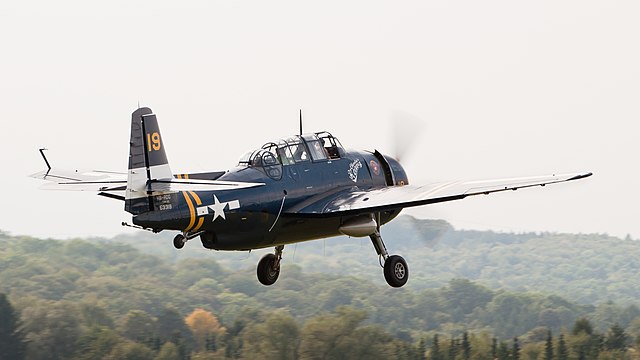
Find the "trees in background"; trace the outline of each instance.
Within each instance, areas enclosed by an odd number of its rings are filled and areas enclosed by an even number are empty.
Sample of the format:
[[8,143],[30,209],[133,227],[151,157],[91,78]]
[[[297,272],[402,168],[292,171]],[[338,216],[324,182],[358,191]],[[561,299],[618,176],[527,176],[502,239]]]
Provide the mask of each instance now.
[[629,339],[623,328],[617,324],[614,324],[610,329],[608,334],[606,338],[605,345],[608,350],[618,352],[623,352],[627,347],[629,343]]
[[553,358],[553,339],[551,330],[549,328],[545,344],[544,360],[552,360]]
[[6,295],[0,292],[0,359],[23,359],[25,355],[26,345],[23,332],[20,327],[19,315],[8,300]]
[[562,333],[558,336],[555,346],[552,332],[548,330],[545,338],[539,341],[527,340],[522,341],[514,337],[510,345],[505,341],[478,334],[470,334],[465,331],[461,337],[452,337],[445,341],[446,346],[442,346],[442,336],[435,334],[429,348],[426,352],[428,360],[462,360],[466,359],[485,360],[512,360],[516,359],[531,360],[553,360],[584,359],[590,360],[607,359],[634,359],[637,350],[628,351],[631,345],[629,337],[621,327],[617,325],[612,326],[606,334],[600,334],[595,331],[588,332],[594,328],[588,319],[582,318],[575,322],[572,332],[568,334]]
[[158,316],[155,323],[157,333],[160,344],[164,344],[168,342],[174,343],[181,358],[186,358],[194,347],[195,343],[193,334],[185,322],[184,318],[176,308],[169,306],[163,309]]
[[443,354],[442,354],[440,346],[440,342],[438,334],[435,334],[432,341],[431,348],[429,352],[429,357],[427,357],[431,360],[444,360]]
[[124,316],[120,330],[121,334],[126,338],[132,341],[144,343],[151,346],[158,337],[156,329],[155,319],[143,310],[131,310]]
[[21,318],[23,323],[27,342],[27,358],[32,359],[67,359],[73,357],[79,347],[79,340],[83,334],[83,330],[81,326],[81,320],[82,316],[77,306],[73,303],[65,301],[36,301],[29,307],[23,309]]
[[560,334],[558,340],[557,360],[568,360],[569,353],[566,344],[564,336],[564,334]]
[[219,322],[217,318],[213,313],[197,307],[194,311],[185,318],[185,322],[190,329],[196,341],[196,349],[199,351],[217,351],[217,342],[220,337],[223,336],[226,330]]
[[349,307],[338,307],[335,314],[320,315],[307,320],[301,330],[299,353],[300,359],[349,359],[354,358],[385,359],[392,358],[395,353],[395,348],[392,337],[379,326],[362,324],[367,316],[365,311]]
[[249,359],[275,359],[292,360],[298,358],[298,351],[300,343],[300,327],[291,315],[283,311],[277,311],[268,315],[260,321],[256,321],[245,328],[242,333],[243,345],[242,353],[244,358]]
[[619,306],[609,303],[593,306],[575,304],[556,296],[493,290],[467,279],[454,279],[441,288],[418,291],[410,289],[392,289],[353,277],[306,273],[295,267],[277,284],[269,288],[255,285],[254,269],[228,271],[212,260],[199,260],[170,263],[119,244],[43,241],[31,239],[24,242],[6,242],[0,250],[0,291],[10,291],[9,299],[18,299],[11,311],[7,296],[0,296],[0,326],[19,330],[0,332],[0,342],[11,333],[23,339],[6,342],[21,347],[29,359],[68,359],[139,358],[184,359],[256,358],[301,359],[380,358],[452,360],[533,359],[621,358],[638,350],[637,340],[640,336],[640,310],[634,305]]
[[[95,321],[95,316],[88,316],[80,310],[87,307],[60,302],[29,301],[24,310],[25,333],[30,341],[25,353],[24,341],[14,337],[15,344],[7,341],[17,331],[6,331],[10,327],[19,329],[17,318],[5,296],[0,296],[0,312],[7,321],[2,322],[2,359],[21,359],[26,354],[29,359],[148,359],[177,360],[192,358],[196,360],[231,358],[254,359],[345,359],[357,358],[378,359],[483,360],[543,359],[623,359],[632,345],[629,336],[621,326],[614,324],[605,335],[598,333],[587,318],[577,319],[570,333],[561,333],[555,345],[551,330],[547,330],[546,336],[530,336],[523,342],[516,337],[510,343],[478,333],[463,332],[459,337],[452,336],[444,341],[442,336],[435,333],[429,346],[422,339],[414,343],[395,338],[380,326],[366,323],[367,314],[364,310],[342,306],[331,313],[325,313],[308,319],[299,324],[289,312],[281,310],[267,312],[244,309],[227,331],[212,312],[199,308],[193,310],[183,319],[177,309],[167,306],[155,318],[141,310],[131,311],[125,315],[117,329],[113,321]],[[93,313],[103,314],[94,308]],[[215,341],[209,342],[213,334]]]
[[93,327],[80,338],[76,358],[80,360],[100,359],[105,358],[111,354],[118,345],[126,340],[115,331],[109,328],[103,327]]

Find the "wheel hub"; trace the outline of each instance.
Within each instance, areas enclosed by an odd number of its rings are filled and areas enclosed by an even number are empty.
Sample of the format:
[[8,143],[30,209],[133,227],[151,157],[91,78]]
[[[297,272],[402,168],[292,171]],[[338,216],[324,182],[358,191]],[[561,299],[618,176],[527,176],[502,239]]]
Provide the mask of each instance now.
[[396,263],[394,269],[395,276],[399,279],[403,279],[405,276],[405,268],[403,264],[401,263]]

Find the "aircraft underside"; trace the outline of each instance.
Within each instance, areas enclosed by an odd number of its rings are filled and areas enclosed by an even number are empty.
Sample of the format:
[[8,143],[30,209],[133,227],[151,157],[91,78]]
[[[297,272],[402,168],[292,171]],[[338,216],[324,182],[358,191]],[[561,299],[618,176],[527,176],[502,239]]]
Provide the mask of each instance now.
[[178,234],[174,239],[174,246],[178,249],[183,248],[187,241],[199,236],[204,247],[213,250],[238,251],[247,251],[260,248],[275,247],[274,253],[265,255],[260,261],[257,268],[257,278],[263,285],[272,285],[278,278],[280,271],[280,265],[285,245],[337,236],[346,235],[354,237],[370,237],[375,250],[378,255],[384,262],[384,275],[387,282],[394,287],[399,287],[404,285],[408,279],[408,267],[405,260],[401,256],[395,255],[389,255],[380,233],[380,227],[393,219],[399,214],[399,210],[361,216],[345,217],[341,216],[310,218],[289,216],[280,219],[281,223],[265,233],[261,230],[253,231],[236,231],[225,233],[218,233],[206,230],[196,234]]

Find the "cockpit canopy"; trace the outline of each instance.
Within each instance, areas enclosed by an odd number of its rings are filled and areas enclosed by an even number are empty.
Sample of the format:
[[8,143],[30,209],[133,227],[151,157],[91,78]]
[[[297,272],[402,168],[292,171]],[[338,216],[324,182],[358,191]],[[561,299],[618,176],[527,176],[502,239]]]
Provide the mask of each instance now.
[[275,142],[270,142],[265,144],[259,149],[247,153],[240,158],[238,166],[255,167],[262,167],[271,178],[280,178],[282,173],[281,166],[310,161],[324,161],[338,159],[344,155],[344,151],[339,141],[334,136],[327,132],[320,132],[318,133],[306,134],[299,136],[294,136]]

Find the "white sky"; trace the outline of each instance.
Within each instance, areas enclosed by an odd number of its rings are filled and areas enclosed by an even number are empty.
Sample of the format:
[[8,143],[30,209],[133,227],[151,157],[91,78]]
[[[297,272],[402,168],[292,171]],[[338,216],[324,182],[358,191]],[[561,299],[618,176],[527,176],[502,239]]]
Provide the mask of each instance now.
[[496,178],[593,170],[595,176],[583,181],[424,207],[406,212],[421,217],[446,219],[458,228],[518,231],[598,232],[640,238],[638,179],[638,120],[640,112],[640,2],[636,1],[260,1],[121,1],[95,2],[83,1],[0,1],[0,154],[2,197],[0,229],[16,234],[59,237],[115,234],[126,231],[119,222],[131,220],[120,202],[84,193],[49,192],[37,189],[41,182],[25,177],[45,167],[36,149],[46,145],[50,161],[57,167],[126,171],[131,113],[139,103],[152,108],[158,116],[173,172],[224,170],[234,166],[242,153],[267,141],[297,132],[297,110],[303,107],[306,131],[330,130],[347,147],[392,153],[391,114],[401,110],[424,120],[425,128],[404,164],[413,184],[445,180]]

